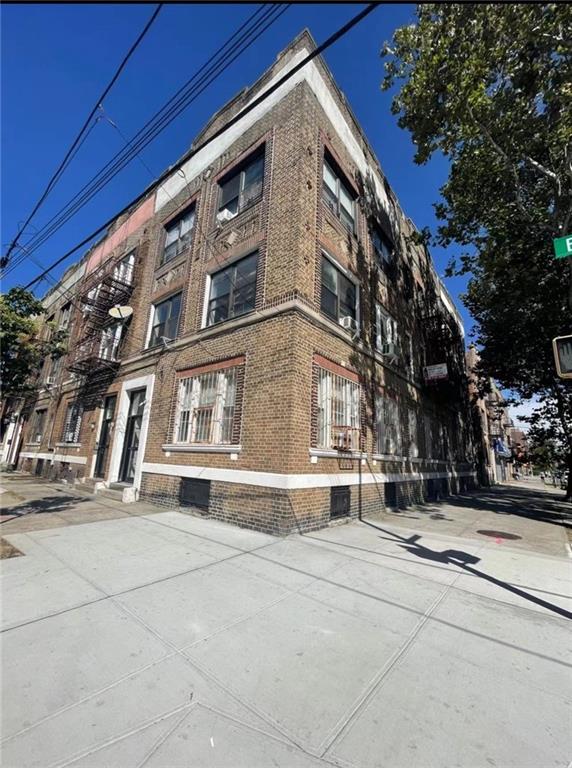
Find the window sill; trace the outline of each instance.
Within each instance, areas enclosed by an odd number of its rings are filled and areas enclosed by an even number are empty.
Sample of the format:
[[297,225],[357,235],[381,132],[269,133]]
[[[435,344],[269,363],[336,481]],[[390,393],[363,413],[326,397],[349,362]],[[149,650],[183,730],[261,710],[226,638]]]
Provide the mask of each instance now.
[[29,442],[25,443],[25,446],[28,447],[38,447],[41,445],[41,441],[37,441],[39,442]]
[[55,447],[60,448],[77,448],[77,449],[81,448],[81,443],[75,443],[59,442],[55,444]]
[[408,460],[407,457],[390,454],[384,454],[374,453],[371,457],[375,460],[381,461],[385,461],[404,462]]
[[346,451],[334,449],[311,448],[309,451],[310,456],[313,456],[327,458],[355,458],[359,459],[367,457],[367,453],[359,451]]
[[255,206],[261,202],[263,198],[263,195],[261,195],[249,203],[235,214],[229,218],[223,217],[219,218],[220,212],[219,210],[215,217],[215,226],[220,229],[224,228],[226,225],[236,221],[240,217],[247,212],[252,210]]
[[162,450],[166,452],[178,452],[183,453],[187,452],[191,453],[198,452],[225,453],[239,453],[242,449],[242,445],[220,444],[197,444],[166,444],[162,445]]

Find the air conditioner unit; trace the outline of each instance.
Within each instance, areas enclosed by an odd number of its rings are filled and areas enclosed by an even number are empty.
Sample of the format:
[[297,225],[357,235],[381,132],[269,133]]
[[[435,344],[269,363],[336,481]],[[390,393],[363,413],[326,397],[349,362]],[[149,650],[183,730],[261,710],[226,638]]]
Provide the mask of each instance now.
[[229,209],[224,209],[217,214],[217,222],[221,222],[228,221],[235,217],[236,214],[232,213]]
[[352,450],[352,428],[338,427],[333,429],[332,438],[332,443],[335,450],[348,451]]
[[397,344],[393,343],[384,343],[381,347],[381,354],[384,356],[396,358],[399,357],[399,349]]
[[344,316],[339,319],[339,323],[343,328],[347,330],[351,330],[355,334],[358,330],[357,322],[353,317],[349,316]]

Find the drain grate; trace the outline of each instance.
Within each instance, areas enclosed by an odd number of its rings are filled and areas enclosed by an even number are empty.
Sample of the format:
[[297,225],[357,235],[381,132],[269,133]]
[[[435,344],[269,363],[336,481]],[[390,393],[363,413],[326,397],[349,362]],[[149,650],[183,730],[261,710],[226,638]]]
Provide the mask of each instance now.
[[479,530],[475,532],[479,533],[478,534],[495,538],[511,540],[519,540],[523,537],[517,535],[501,531],[489,530]]

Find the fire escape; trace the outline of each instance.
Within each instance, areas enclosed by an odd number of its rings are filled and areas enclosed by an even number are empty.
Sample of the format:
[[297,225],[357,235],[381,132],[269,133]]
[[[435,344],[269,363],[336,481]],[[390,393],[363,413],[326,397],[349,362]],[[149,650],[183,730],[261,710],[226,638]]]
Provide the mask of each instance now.
[[83,309],[82,325],[74,348],[69,359],[67,368],[82,380],[78,395],[78,399],[86,410],[94,406],[115,376],[120,364],[121,347],[126,328],[126,322],[110,317],[109,310],[114,306],[127,304],[133,290],[134,256],[130,255],[125,259],[103,264],[86,278],[80,290],[79,299]]

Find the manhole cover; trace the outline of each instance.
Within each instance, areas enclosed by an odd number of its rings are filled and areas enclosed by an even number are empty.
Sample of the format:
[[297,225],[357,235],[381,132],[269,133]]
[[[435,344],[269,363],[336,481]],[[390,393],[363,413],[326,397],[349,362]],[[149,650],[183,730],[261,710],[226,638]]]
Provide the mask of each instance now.
[[489,530],[478,530],[477,533],[483,535],[495,538],[511,540],[518,540],[523,538],[517,535],[501,531]]

